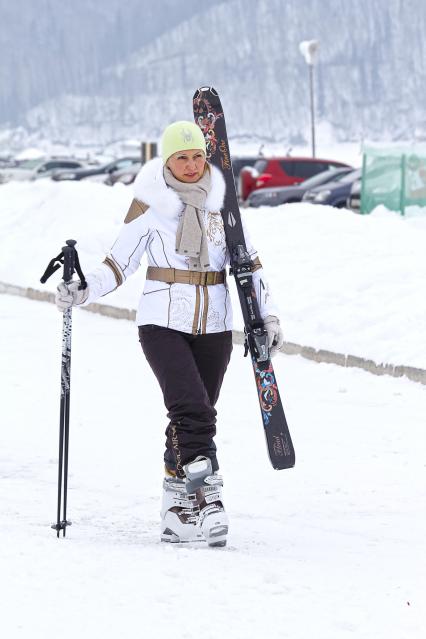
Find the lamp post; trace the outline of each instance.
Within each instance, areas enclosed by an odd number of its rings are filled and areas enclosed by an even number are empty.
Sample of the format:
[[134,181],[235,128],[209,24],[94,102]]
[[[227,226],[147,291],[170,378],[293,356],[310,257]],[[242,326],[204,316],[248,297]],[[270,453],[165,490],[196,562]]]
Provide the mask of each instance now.
[[316,60],[316,56],[319,46],[319,41],[315,40],[311,40],[309,41],[302,41],[299,45],[299,50],[304,57],[309,69],[310,102],[311,118],[311,128],[312,150],[312,157],[315,157],[316,153],[315,142],[315,119],[314,96],[314,83],[313,68]]

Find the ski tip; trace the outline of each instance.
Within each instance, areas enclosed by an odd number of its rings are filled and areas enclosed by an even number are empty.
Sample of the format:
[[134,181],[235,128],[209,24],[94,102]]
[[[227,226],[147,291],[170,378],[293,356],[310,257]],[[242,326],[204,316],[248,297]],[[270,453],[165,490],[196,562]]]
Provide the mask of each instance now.
[[282,456],[278,456],[273,452],[269,450],[269,458],[272,466],[274,470],[281,470],[290,469],[295,466],[296,458],[294,451],[292,448],[288,455]]
[[276,470],[282,470],[294,468],[295,464],[295,460],[291,460],[291,461],[285,463],[281,463],[277,464],[278,463],[273,463],[273,468]]
[[196,91],[194,95],[194,99],[201,97],[203,93],[209,93],[213,95],[218,97],[218,94],[214,87],[210,86],[203,86],[196,90]]

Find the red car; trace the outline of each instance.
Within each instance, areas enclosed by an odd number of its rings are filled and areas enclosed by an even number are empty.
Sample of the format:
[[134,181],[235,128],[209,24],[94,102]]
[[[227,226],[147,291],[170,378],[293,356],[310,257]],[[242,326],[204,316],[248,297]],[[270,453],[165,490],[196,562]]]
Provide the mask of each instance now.
[[285,157],[263,158],[258,160],[253,167],[245,167],[241,169],[239,177],[239,194],[242,201],[246,200],[249,195],[253,190],[267,187],[284,186],[288,186],[300,183],[306,179],[331,168],[340,167],[347,167],[348,165],[336,161],[316,158],[296,157],[283,156]]

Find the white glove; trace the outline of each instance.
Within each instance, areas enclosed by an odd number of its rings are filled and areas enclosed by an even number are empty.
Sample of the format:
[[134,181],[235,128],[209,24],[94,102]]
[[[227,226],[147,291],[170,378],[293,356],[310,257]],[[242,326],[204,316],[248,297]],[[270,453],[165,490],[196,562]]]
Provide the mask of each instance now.
[[283,333],[280,326],[278,318],[274,316],[270,315],[264,319],[264,325],[267,332],[270,352],[271,357],[277,354],[281,347],[284,341]]
[[88,285],[84,290],[79,290],[80,281],[73,281],[68,284],[62,281],[58,286],[55,298],[55,302],[58,310],[62,312],[67,309],[73,306],[80,305],[87,300],[89,293]]

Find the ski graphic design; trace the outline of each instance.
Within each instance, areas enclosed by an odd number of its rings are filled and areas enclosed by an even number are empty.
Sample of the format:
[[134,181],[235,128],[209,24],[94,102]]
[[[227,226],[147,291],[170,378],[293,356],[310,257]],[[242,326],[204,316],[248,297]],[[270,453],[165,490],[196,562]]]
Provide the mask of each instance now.
[[228,250],[230,255],[231,267],[236,283],[244,321],[246,338],[245,345],[245,354],[250,353],[254,374],[268,451],[272,466],[276,469],[284,469],[293,467],[295,463],[295,453],[281,400],[267,343],[267,335],[260,315],[258,303],[252,282],[252,265],[246,246],[232,168],[224,115],[219,96],[213,87],[202,87],[195,92],[193,100],[194,119],[203,132],[206,142],[208,161],[222,171],[226,184],[226,192],[222,214]]

